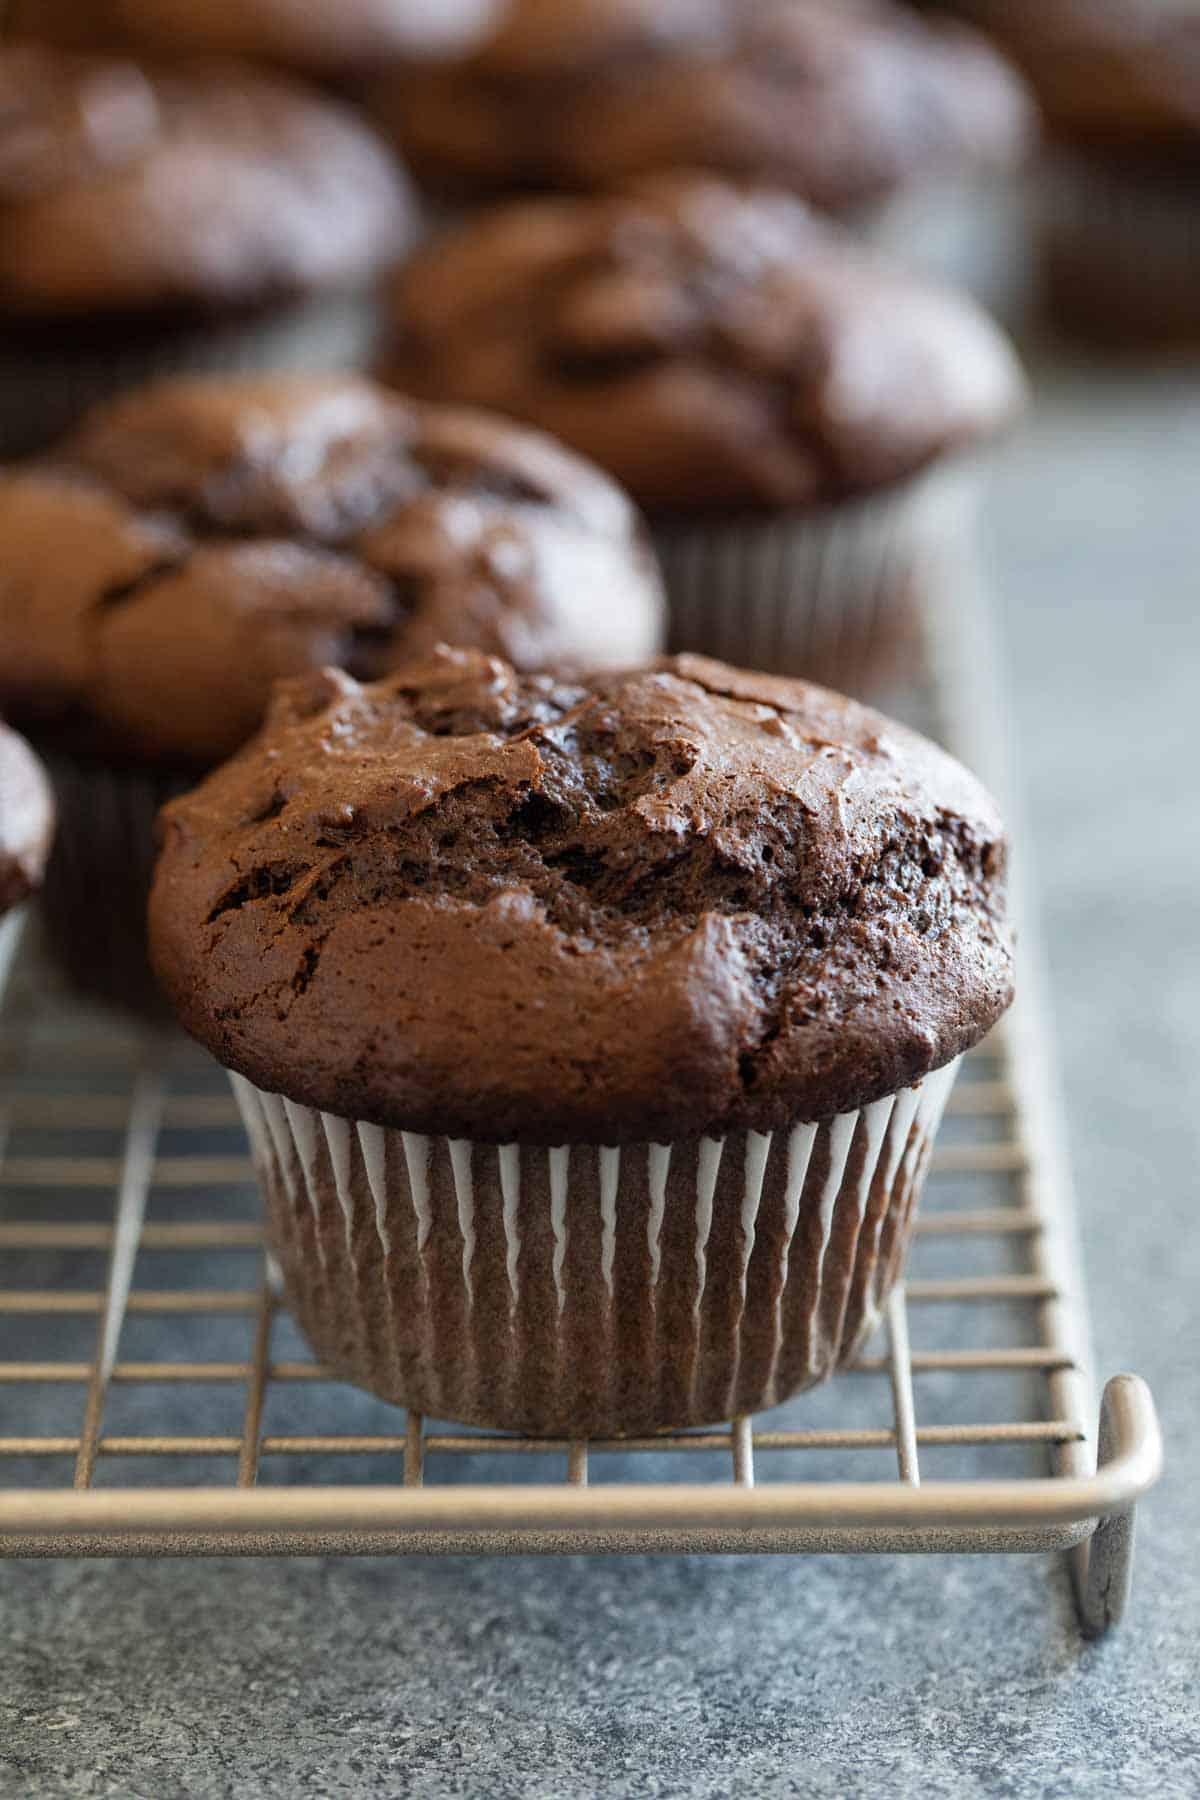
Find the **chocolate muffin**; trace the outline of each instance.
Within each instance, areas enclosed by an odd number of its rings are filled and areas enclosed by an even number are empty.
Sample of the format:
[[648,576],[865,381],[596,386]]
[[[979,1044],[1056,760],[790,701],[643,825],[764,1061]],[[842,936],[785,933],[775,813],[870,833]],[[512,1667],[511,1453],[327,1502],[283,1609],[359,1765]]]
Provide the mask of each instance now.
[[288,80],[232,63],[167,64],[0,45],[0,455],[12,455],[50,443],[92,400],[165,369],[328,367],[352,364],[370,350],[377,318],[364,290],[408,243],[416,223],[409,185],[391,154],[359,119],[337,103]]
[[315,73],[334,73],[375,65],[382,57],[416,57],[462,53],[491,24],[503,0],[352,0],[337,0],[335,5],[314,4],[312,0],[10,0],[5,19],[9,36],[74,48],[128,48],[176,54],[217,53],[260,58]]
[[446,651],[368,687],[336,672],[282,686],[262,733],[233,760],[168,808],[149,918],[156,967],[184,1025],[233,1072],[267,1198],[269,1230],[291,1304],[323,1363],[391,1400],[438,1416],[570,1436],[649,1430],[752,1412],[821,1379],[862,1344],[900,1267],[931,1142],[958,1057],[985,1033],[1010,1001],[1003,836],[992,802],[963,768],[916,735],[833,693],[688,657],[581,681],[526,675],[477,653]]
[[1123,144],[1136,156],[1152,151],[1171,152],[1195,143],[1200,133],[1200,19],[1191,0],[938,0],[940,9],[967,16],[1000,42],[1034,87],[1048,128],[1074,144],[1089,144],[1106,151]]
[[44,771],[24,740],[0,722],[0,918],[32,894],[41,882],[53,833],[54,810],[50,787]]
[[1008,340],[971,302],[883,261],[782,191],[739,187],[694,173],[652,178],[609,196],[527,200],[481,214],[417,253],[395,277],[391,294],[394,341],[388,366],[396,382],[428,397],[490,405],[549,429],[608,468],[651,513],[668,578],[676,648],[737,657],[758,667],[859,687],[889,624],[903,618],[915,587],[960,525],[964,455],[1005,428],[1023,404],[1023,381]]
[[1040,100],[1055,145],[1042,195],[1040,237],[1047,298],[1056,321],[1076,333],[1115,344],[1200,342],[1200,233],[1200,14],[1191,0],[955,0],[954,10],[969,13],[1001,42],[1025,71]]
[[1006,168],[1023,157],[1033,134],[1033,115],[1022,82],[987,42],[965,28],[932,25],[878,0],[674,0],[515,0],[490,37],[469,55],[432,69],[388,71],[373,88],[371,103],[424,179],[452,188],[494,192],[517,185],[605,188],[636,175],[684,166],[785,186],[819,206],[840,212],[967,168]]
[[413,403],[357,377],[274,377],[164,382],[95,410],[53,456],[0,473],[0,703],[35,736],[54,766],[63,822],[45,896],[58,952],[79,983],[143,1001],[147,985],[143,919],[158,804],[241,744],[258,726],[273,679],[333,663],[376,674],[445,640],[482,647],[527,668],[558,659],[600,664],[642,659],[659,648],[663,608],[657,573],[630,504],[605,476],[539,434],[498,419]]

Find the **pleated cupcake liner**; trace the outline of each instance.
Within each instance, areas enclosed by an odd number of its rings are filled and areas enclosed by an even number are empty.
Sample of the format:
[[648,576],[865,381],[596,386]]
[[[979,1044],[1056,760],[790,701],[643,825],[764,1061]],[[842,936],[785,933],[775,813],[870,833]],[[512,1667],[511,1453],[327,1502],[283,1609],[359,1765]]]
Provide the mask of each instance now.
[[952,1063],[912,1087],[853,1113],[768,1134],[745,1132],[662,1145],[521,1147],[386,1129],[311,1109],[231,1077],[266,1197],[267,1234],[288,1302],[319,1360],[336,1375],[419,1413],[535,1435],[610,1436],[705,1424],[769,1407],[826,1378],[867,1341],[902,1267],[933,1140],[957,1069]]
[[89,341],[94,325],[87,317],[30,335],[12,329],[0,340],[0,460],[34,454],[52,445],[93,405],[151,380],[169,376],[346,370],[368,367],[378,344],[379,322],[375,301],[363,295],[341,295],[310,300],[248,317],[157,327],[117,337],[106,325]]
[[57,752],[43,753],[56,795],[58,826],[38,903],[46,950],[73,988],[151,1019],[166,1019],[168,1009],[151,971],[147,942],[146,912],[157,852],[155,822],[159,808],[194,782],[195,777],[184,770],[125,769]]
[[808,512],[658,521],[653,533],[666,584],[671,613],[670,648],[708,655],[738,666],[810,679],[864,698],[911,673],[919,653],[920,595],[939,570],[959,557],[974,520],[978,481],[972,467],[926,472],[879,495]]
[[1053,321],[1065,330],[1116,344],[1200,343],[1200,171],[1118,163],[1063,152],[1048,169],[1039,189],[1037,228],[1043,296]]

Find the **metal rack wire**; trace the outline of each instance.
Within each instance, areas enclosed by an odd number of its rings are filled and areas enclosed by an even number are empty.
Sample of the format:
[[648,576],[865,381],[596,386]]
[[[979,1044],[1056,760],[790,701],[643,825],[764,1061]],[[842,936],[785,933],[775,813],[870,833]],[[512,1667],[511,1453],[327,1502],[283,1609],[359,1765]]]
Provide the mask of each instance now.
[[1084,1629],[1097,1633],[1120,1616],[1129,1586],[1134,1502],[1156,1479],[1161,1458],[1153,1402],[1137,1377],[1119,1376],[1105,1390],[1097,1467],[1078,1264],[1036,998],[1029,988],[1001,1030],[967,1061],[935,1159],[906,1287],[894,1295],[878,1340],[842,1378],[759,1420],[739,1417],[718,1429],[603,1442],[551,1442],[461,1429],[407,1414],[338,1385],[309,1356],[280,1306],[261,1245],[251,1168],[232,1099],[212,1062],[172,1035],[128,1029],[50,999],[26,930],[9,920],[0,962],[0,1288],[0,1553],[27,1555],[639,1551],[1070,1551]]

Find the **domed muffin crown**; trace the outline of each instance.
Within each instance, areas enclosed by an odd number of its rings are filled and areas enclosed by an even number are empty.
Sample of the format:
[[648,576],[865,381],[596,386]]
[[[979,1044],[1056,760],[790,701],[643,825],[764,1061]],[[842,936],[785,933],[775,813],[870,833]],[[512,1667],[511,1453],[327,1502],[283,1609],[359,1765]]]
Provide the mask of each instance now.
[[698,174],[677,174],[646,180],[610,197],[521,201],[478,216],[415,255],[395,280],[393,375],[400,384],[433,398],[493,406],[552,431],[606,467],[648,507],[813,506],[897,481],[951,451],[988,439],[1018,412],[1025,391],[1015,355],[1001,331],[970,301],[881,260],[784,192],[736,187]]
[[368,92],[369,104],[424,177],[452,186],[497,191],[515,186],[604,189],[634,175],[693,165],[727,176],[778,183],[820,207],[842,212],[943,177],[1013,167],[1036,140],[1035,113],[1023,81],[986,38],[955,22],[923,18],[885,0],[516,0],[471,55],[436,66],[384,71]]
[[930,743],[853,702],[803,683],[753,676],[692,656],[579,682],[529,676],[475,653],[445,651],[370,687],[337,673],[280,688],[265,730],[233,761],[169,807],[150,917],[156,968],[185,1025],[225,1063],[263,1088],[347,1116],[410,1129],[497,1140],[611,1142],[774,1127],[846,1112],[910,1085],[978,1040],[1009,1002],[1010,956],[1004,921],[1005,845],[993,804],[974,778]]
[[529,667],[560,658],[605,665],[651,655],[660,645],[662,594],[632,506],[607,477],[537,433],[485,415],[416,404],[358,378],[261,377],[178,381],[156,385],[96,410],[50,460],[0,473],[0,701],[18,718],[107,753],[206,765],[235,749],[259,724],[273,679],[334,663],[371,675],[446,640],[478,646]]
[[91,332],[99,314],[196,314],[255,307],[292,297],[359,286],[388,266],[410,241],[417,224],[409,181],[366,122],[345,107],[290,80],[236,63],[158,63],[0,44],[0,312],[33,318],[85,315]]

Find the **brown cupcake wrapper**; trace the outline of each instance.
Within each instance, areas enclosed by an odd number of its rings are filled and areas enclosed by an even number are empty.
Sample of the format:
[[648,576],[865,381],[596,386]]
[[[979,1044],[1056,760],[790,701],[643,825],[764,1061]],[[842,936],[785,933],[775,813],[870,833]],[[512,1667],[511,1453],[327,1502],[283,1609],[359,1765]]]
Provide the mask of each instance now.
[[777,674],[803,677],[861,696],[910,672],[918,647],[919,597],[931,574],[968,535],[978,484],[973,470],[961,466],[922,474],[881,494],[808,513],[781,513],[760,517],[663,520],[653,530],[671,607],[670,647]]
[[89,406],[153,379],[172,375],[341,370],[368,366],[378,343],[379,321],[375,301],[362,295],[318,298],[248,317],[151,329],[139,336],[131,325],[128,338],[111,339],[104,329],[99,340],[89,342],[90,320],[64,320],[59,330],[46,329],[33,338],[12,330],[0,342],[0,460],[32,454],[46,448],[72,426]]
[[57,752],[43,753],[57,800],[58,827],[38,902],[44,940],[54,962],[75,989],[151,1018],[167,1017],[167,1008],[151,972],[147,944],[146,910],[157,853],[155,822],[159,807],[192,784],[195,777],[181,770],[123,769]]
[[307,1108],[231,1076],[266,1195],[268,1240],[281,1268],[286,1298],[320,1360],[337,1375],[420,1413],[538,1435],[608,1436],[705,1423],[763,1409],[823,1380],[867,1340],[902,1266],[932,1144],[958,1063],[860,1111],[782,1131],[606,1148],[498,1146],[387,1129]]
[[1200,341],[1200,174],[1135,166],[1126,168],[1106,160],[1062,154],[1047,172],[1039,191],[1038,226],[1043,288],[1053,318],[1067,329],[1117,342]]

